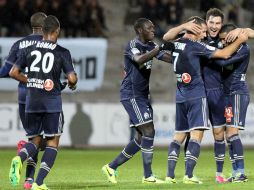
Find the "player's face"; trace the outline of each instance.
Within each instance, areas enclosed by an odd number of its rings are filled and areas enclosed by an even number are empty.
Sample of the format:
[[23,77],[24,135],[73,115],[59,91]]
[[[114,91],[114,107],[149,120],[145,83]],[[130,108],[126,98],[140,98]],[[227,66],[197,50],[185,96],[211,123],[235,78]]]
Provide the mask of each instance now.
[[208,33],[211,37],[216,37],[218,34],[222,26],[222,18],[219,16],[210,16],[207,21]]
[[141,34],[144,40],[147,41],[153,40],[155,35],[155,31],[153,23],[150,21],[149,22],[145,22],[143,25]]
[[219,36],[220,39],[222,44],[223,44],[224,47],[230,45],[226,42],[225,38],[227,34],[225,31],[224,33],[220,33]]
[[202,29],[200,34],[198,34],[197,39],[198,40],[203,40],[207,35],[207,25],[205,24],[203,24],[201,25]]

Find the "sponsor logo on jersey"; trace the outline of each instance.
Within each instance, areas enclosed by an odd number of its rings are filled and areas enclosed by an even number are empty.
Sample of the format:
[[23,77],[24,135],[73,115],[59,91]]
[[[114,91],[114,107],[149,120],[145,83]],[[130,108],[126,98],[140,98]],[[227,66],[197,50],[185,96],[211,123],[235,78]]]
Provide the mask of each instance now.
[[44,89],[47,91],[51,91],[52,90],[54,86],[54,82],[50,79],[46,79],[46,81],[44,83]]
[[184,74],[176,74],[177,81],[180,82],[186,83],[186,84],[190,83],[191,79],[191,75],[187,73],[182,73]]
[[191,78],[190,74],[186,73],[183,73],[182,76],[182,80],[183,82],[188,84],[189,82],[190,84]]
[[224,116],[226,118],[226,122],[231,122],[233,115],[232,111],[232,107],[225,107],[225,111]]
[[33,88],[43,89],[44,85],[44,80],[43,80],[36,78],[28,78],[27,87],[30,88],[28,87]]

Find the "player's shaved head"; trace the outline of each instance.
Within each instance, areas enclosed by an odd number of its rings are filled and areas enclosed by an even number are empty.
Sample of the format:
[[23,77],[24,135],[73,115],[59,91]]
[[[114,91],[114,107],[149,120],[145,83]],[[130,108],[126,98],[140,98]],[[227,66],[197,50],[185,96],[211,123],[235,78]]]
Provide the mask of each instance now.
[[47,15],[47,19],[46,17],[43,23],[42,30],[44,34],[50,34],[57,30],[59,27],[60,29],[60,23],[58,19],[56,19],[58,18],[52,15],[49,15],[48,17]]
[[30,19],[31,27],[34,28],[39,28],[39,27],[41,28],[43,24],[44,19],[47,17],[45,13],[41,12],[36,12],[38,13],[34,13],[31,17]]
[[144,25],[144,23],[151,22],[149,19],[145,18],[140,18],[136,20],[134,24],[134,29],[137,35],[139,33],[138,30],[139,29],[143,27]]

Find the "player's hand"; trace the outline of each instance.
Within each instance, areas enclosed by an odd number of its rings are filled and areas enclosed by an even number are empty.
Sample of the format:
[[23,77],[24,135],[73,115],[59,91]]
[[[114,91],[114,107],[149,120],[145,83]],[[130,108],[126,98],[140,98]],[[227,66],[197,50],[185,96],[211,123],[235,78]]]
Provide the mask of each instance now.
[[189,31],[195,34],[200,34],[202,31],[202,27],[195,23],[194,24],[195,19],[193,19],[193,20],[188,22],[183,25],[185,30]]
[[238,36],[239,36],[242,31],[243,33],[243,29],[239,28],[237,28],[231,31],[226,35],[225,40],[227,43],[231,43],[235,41]]
[[247,31],[243,30],[242,31],[238,36],[238,37],[241,41],[242,43],[247,41],[248,39],[248,35]]
[[175,50],[175,48],[174,43],[170,42],[168,42],[161,44],[161,46],[159,48],[160,52],[162,50],[166,50],[171,51],[171,52]]
[[68,84],[69,89],[73,90],[72,91],[76,90],[77,86],[77,84],[74,85],[69,83]]

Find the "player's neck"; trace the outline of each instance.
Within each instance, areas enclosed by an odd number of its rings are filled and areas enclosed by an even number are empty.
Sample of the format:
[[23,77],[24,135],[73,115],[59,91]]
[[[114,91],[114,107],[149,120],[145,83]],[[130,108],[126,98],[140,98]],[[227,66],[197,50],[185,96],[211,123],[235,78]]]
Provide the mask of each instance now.
[[57,39],[54,35],[48,34],[44,35],[43,36],[43,40],[52,41],[50,42],[56,43]]
[[192,40],[198,40],[196,36],[192,34],[188,33],[184,33],[186,34],[182,37],[185,38]]
[[33,28],[32,31],[33,29],[33,34],[42,34],[42,29],[40,28]]

